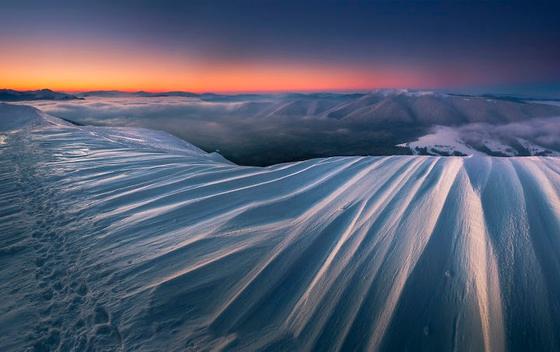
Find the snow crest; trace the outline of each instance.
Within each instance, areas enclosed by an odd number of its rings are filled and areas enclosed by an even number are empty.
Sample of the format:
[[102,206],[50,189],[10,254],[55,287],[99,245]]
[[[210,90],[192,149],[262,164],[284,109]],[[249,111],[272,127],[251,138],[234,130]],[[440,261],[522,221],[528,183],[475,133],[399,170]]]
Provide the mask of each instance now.
[[0,290],[0,350],[142,350],[390,350],[557,350],[560,346],[560,159],[549,157],[514,158],[401,156],[379,157],[332,157],[260,168],[237,166],[166,135],[150,131],[82,127],[45,122],[13,130],[0,147]]

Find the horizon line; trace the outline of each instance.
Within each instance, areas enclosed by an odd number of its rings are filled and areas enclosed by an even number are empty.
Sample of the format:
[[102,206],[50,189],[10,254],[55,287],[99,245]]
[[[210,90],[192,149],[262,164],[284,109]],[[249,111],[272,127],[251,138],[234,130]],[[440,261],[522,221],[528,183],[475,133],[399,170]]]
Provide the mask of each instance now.
[[[441,87],[437,88],[397,87],[382,87],[360,88],[334,89],[309,89],[253,90],[191,90],[173,89],[161,90],[157,89],[153,90],[145,89],[110,89],[106,88],[100,89],[72,89],[68,90],[64,89],[49,88],[44,86],[39,88],[16,88],[0,87],[0,90],[10,90],[22,92],[48,90],[55,92],[69,94],[76,94],[94,92],[144,93],[159,94],[175,92],[186,93],[190,93],[199,95],[210,94],[235,95],[248,94],[295,94],[299,93],[304,94],[322,93],[345,94],[358,94],[369,93],[377,91],[402,90],[416,92],[433,92],[442,93],[475,95],[494,94],[512,95],[520,97],[525,96],[532,96],[527,93],[504,92],[500,93],[498,91],[503,90],[507,86],[465,87]],[[518,85],[514,85],[509,88],[519,87]],[[479,91],[475,93],[472,91]]]

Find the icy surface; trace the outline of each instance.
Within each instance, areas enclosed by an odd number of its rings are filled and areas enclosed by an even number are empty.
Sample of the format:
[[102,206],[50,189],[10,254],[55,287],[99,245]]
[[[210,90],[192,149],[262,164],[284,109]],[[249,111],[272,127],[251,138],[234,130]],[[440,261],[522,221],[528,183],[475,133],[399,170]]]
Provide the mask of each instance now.
[[163,133],[137,129],[123,130],[70,126],[31,109],[25,112],[0,104],[3,141],[0,150],[0,351],[49,350],[73,351],[300,350],[552,350],[560,349],[560,159],[551,157],[516,158],[399,156],[389,157],[341,157],[311,160],[262,168],[237,166]]

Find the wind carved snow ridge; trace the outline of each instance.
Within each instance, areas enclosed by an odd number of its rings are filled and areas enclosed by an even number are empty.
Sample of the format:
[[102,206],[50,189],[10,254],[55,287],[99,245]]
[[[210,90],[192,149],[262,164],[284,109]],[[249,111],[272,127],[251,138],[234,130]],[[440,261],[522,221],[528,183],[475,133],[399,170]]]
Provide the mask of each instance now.
[[[552,157],[515,158],[398,156],[380,157],[333,157],[261,168],[237,166],[162,133],[138,129],[119,130],[72,126],[38,114],[33,124],[2,132],[0,179],[1,281],[0,328],[12,324],[26,335],[10,328],[0,340],[0,350],[34,347],[70,349],[102,348],[118,350],[257,350],[456,350],[559,349],[560,341],[560,160]],[[37,319],[14,320],[15,312]]]

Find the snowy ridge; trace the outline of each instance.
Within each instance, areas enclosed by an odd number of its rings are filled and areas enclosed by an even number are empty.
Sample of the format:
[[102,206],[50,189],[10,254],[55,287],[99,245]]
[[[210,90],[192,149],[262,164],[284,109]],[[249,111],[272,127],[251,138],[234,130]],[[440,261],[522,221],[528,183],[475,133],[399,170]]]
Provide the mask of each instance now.
[[147,130],[119,130],[45,123],[10,131],[0,149],[0,295],[0,350],[117,350],[312,350],[557,350],[560,346],[560,159],[549,157],[520,158],[395,156],[391,157],[341,157],[309,160],[263,168],[237,166],[158,133],[156,144]]

